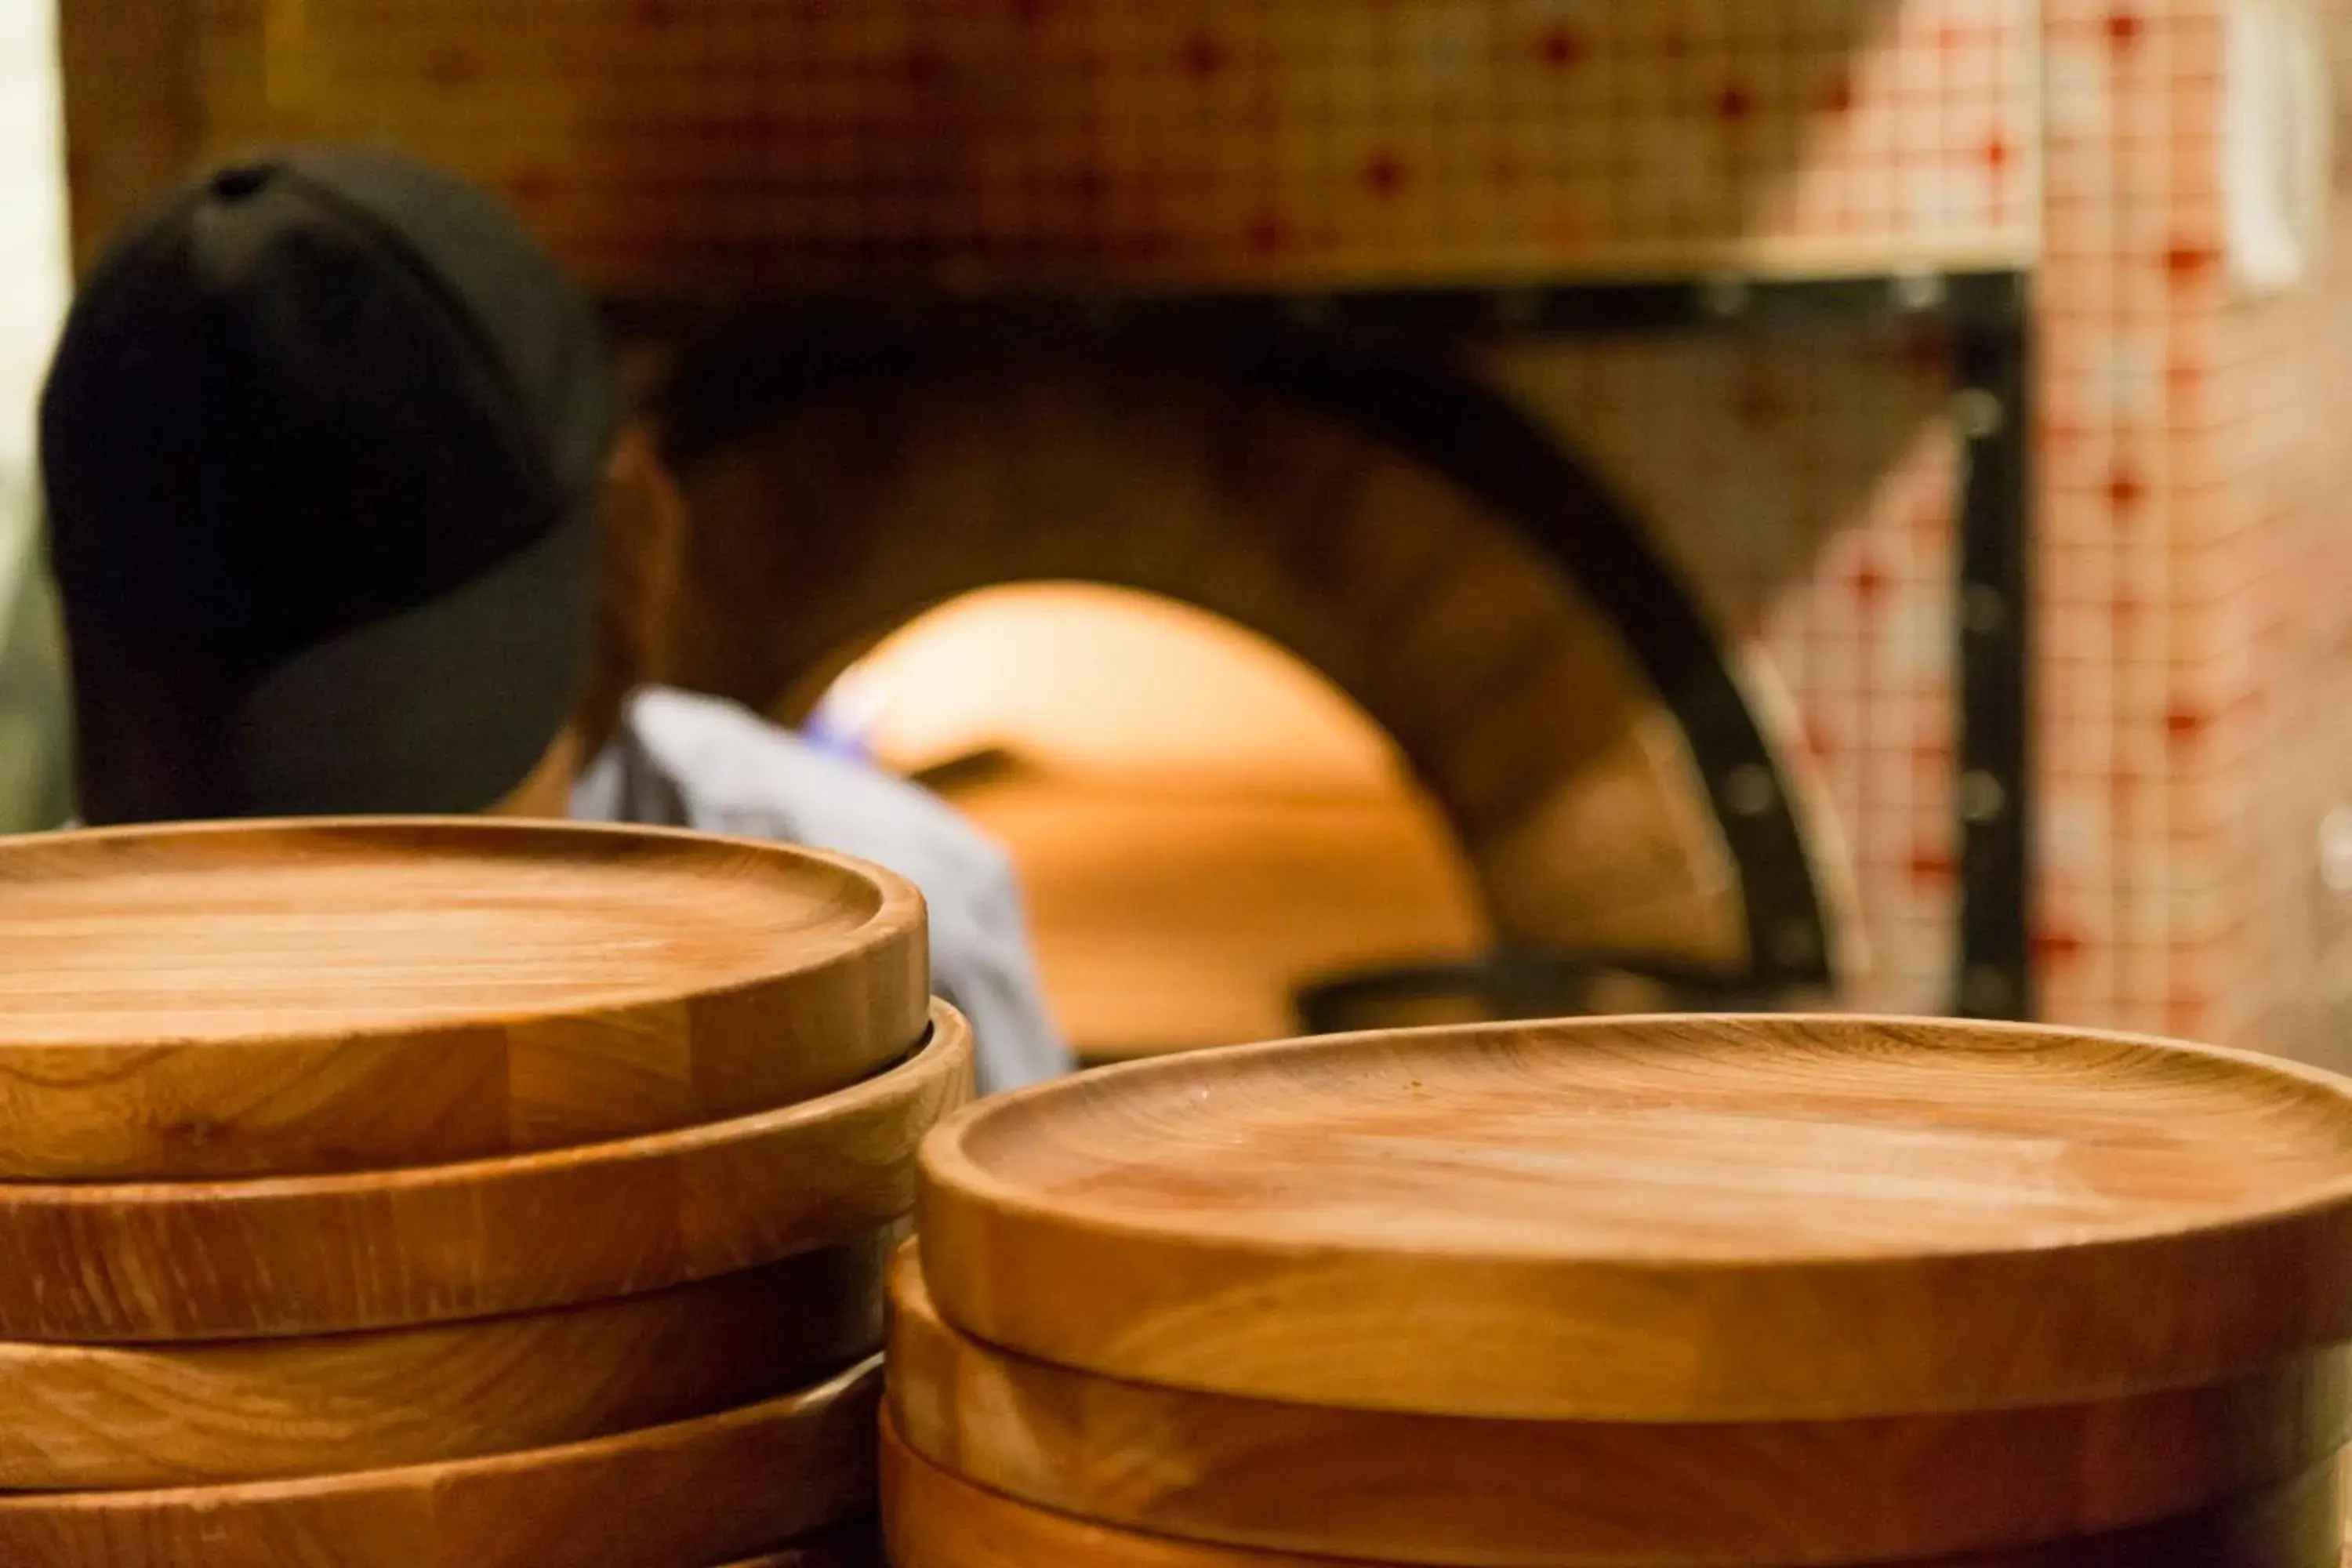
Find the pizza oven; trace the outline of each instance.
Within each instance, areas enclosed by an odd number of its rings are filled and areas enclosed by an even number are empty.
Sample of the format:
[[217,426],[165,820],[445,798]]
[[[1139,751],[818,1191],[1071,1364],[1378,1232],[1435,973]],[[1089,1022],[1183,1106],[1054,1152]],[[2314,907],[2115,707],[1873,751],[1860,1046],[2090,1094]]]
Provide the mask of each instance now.
[[[607,300],[692,510],[667,678],[802,719],[845,672],[976,595],[1085,584],[1141,595],[1308,673],[1391,758],[1450,921],[1364,963],[1507,952],[1517,964],[1628,958],[1759,995],[2175,1029],[2326,1057],[2342,895],[2313,859],[2352,767],[2321,715],[2347,638],[2322,594],[2348,464],[2314,418],[2336,374],[2325,163],[2307,156],[2326,100],[2264,88],[2263,66],[2332,51],[2352,7],[2281,0],[2261,33],[2224,5],[1930,0],[490,0],[490,13],[383,0],[76,5],[64,22],[78,234],[84,255],[131,203],[190,163],[268,136],[384,137],[498,187]],[[1097,927],[1107,909],[1055,884],[1034,890],[1042,927]]]

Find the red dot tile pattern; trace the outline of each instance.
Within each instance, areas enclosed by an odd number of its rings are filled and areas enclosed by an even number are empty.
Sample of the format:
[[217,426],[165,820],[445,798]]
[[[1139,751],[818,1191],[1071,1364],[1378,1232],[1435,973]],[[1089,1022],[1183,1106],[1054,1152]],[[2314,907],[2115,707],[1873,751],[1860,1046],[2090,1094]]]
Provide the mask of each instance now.
[[2039,223],[2032,0],[345,0],[304,5],[304,49],[276,65],[304,79],[271,93],[261,49],[267,0],[208,0],[206,123],[224,146],[270,133],[269,101],[307,104],[313,132],[386,138],[470,173],[513,197],[566,257],[607,288],[1087,279],[1239,286],[1580,274],[1724,265],[1849,270],[1937,259],[2028,257]]
[[[2352,794],[2352,623],[2344,590],[2352,571],[2352,446],[2341,435],[2352,392],[2352,209],[2339,168],[2333,243],[2309,285],[2279,298],[2249,298],[2227,277],[2221,226],[2221,0],[2052,0],[2046,7],[2045,257],[2039,281],[2038,675],[2042,893],[2036,921],[2047,970],[2045,1012],[2064,1020],[2200,1035],[2352,1068],[2352,900],[2326,886],[2318,862],[2322,818]],[[2340,83],[2352,58],[2352,3],[2314,0]]]

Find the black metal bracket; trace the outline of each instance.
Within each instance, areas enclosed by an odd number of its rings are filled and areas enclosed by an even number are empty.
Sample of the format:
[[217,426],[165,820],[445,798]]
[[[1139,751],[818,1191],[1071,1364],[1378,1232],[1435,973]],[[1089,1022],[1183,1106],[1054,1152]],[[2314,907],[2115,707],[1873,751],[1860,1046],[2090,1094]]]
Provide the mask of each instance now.
[[2031,603],[2028,347],[2021,279],[2016,286],[2021,309],[2006,319],[1968,322],[1956,331],[1954,420],[1966,445],[1956,604],[1959,732],[1956,738],[1960,947],[1957,1012],[1977,1017],[2033,1017],[2038,1001],[2030,921],[2032,895]]
[[[1203,363],[1310,400],[1403,443],[1528,526],[1586,584],[1601,582],[1633,600],[1604,605],[1686,728],[1742,870],[1756,975],[1775,984],[1824,975],[1830,942],[1778,768],[1686,598],[1643,591],[1667,579],[1643,539],[1580,462],[1501,396],[1457,367],[1461,345],[1480,340],[1792,330],[1894,320],[1935,326],[1951,339],[1957,380],[1951,413],[1968,448],[1958,526],[1957,677],[1960,720],[1955,737],[1959,948],[1954,1011],[1972,1016],[2030,1016],[2035,997],[2027,919],[2030,888],[2027,615],[2026,275],[2015,271],[1930,272],[1773,280],[1730,275],[1688,280],[1276,294],[1055,292],[708,304],[692,310],[615,301],[615,331],[717,345],[698,376],[673,385],[665,422],[674,443],[688,448],[725,436],[749,405],[768,411],[866,374],[901,372],[941,355],[1113,349]],[[694,384],[725,388],[721,399],[698,403]]]

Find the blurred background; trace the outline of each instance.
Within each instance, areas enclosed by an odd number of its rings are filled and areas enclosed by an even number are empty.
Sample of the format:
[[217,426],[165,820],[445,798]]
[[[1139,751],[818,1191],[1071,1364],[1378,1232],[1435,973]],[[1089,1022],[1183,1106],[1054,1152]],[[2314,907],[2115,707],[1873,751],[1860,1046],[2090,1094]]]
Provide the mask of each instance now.
[[0,603],[16,605],[0,680],[0,813],[33,827],[63,811],[52,637],[29,576],[28,405],[74,256],[184,172],[260,142],[311,134],[385,140],[497,188],[602,298],[691,508],[675,616],[647,676],[732,697],[941,791],[1005,844],[1023,871],[1055,1008],[1090,1059],[1340,1024],[1498,1010],[1808,1003],[2162,1029],[2343,1065],[2352,899],[2351,575],[2352,279],[2336,68],[2352,37],[2352,0],[0,0]]
[[33,460],[32,405],[68,292],[65,181],[54,10],[41,0],[0,2],[0,831],[48,826],[68,809],[57,647],[40,583],[29,568],[36,545],[37,515]]

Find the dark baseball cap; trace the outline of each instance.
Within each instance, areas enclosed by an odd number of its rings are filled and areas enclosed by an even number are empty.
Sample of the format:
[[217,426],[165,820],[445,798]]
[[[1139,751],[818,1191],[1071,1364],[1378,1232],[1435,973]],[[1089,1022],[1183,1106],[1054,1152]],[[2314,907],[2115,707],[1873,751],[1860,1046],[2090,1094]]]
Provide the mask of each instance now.
[[39,409],[52,560],[72,647],[84,806],[104,817],[474,811],[493,804],[528,777],[570,714],[586,669],[594,586],[595,509],[615,422],[615,394],[593,311],[518,223],[488,195],[440,172],[373,150],[300,147],[217,171],[133,225],[90,272],[68,319]]

